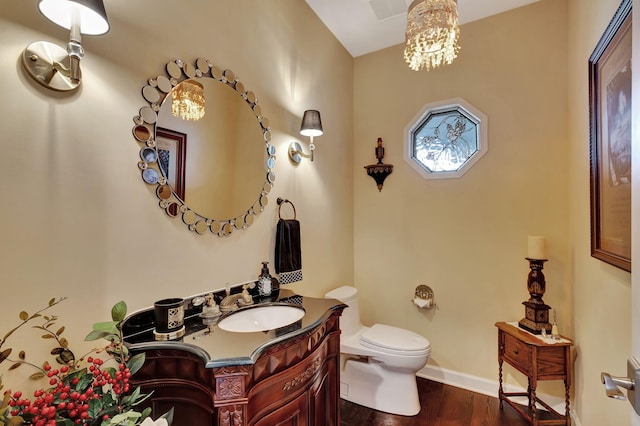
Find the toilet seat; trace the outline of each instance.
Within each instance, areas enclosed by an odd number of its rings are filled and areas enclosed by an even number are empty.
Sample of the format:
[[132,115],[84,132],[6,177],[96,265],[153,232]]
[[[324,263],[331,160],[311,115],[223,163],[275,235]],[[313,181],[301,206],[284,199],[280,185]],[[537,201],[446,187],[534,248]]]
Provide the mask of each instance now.
[[360,336],[360,342],[362,346],[382,352],[392,354],[413,356],[417,356],[430,354],[430,343],[427,339],[420,335],[411,331],[387,325],[380,324],[376,324],[365,330]]

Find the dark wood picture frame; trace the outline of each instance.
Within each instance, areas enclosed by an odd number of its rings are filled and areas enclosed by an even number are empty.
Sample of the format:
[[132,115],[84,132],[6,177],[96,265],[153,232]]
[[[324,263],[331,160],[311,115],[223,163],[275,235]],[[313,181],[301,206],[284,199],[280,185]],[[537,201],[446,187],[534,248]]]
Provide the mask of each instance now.
[[186,157],[187,135],[183,133],[169,129],[158,127],[156,129],[156,149],[158,152],[158,165],[163,176],[167,178],[167,183],[172,187],[175,194],[180,200],[185,201],[185,169]]
[[631,55],[632,0],[623,0],[589,59],[590,154],[591,228],[591,256],[627,271],[631,271]]

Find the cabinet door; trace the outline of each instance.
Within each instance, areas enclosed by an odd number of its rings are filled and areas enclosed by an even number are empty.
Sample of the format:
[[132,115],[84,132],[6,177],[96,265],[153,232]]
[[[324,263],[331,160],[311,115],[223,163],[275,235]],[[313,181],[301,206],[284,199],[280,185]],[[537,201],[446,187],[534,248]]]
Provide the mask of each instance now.
[[308,400],[309,393],[305,392],[295,399],[261,418],[253,424],[256,426],[308,426],[308,409],[309,405]]
[[339,405],[337,371],[335,358],[329,358],[325,364],[318,378],[309,391],[310,397],[310,424],[317,426],[339,426]]
[[210,385],[210,370],[206,368],[201,358],[193,353],[178,349],[153,349],[145,351],[145,362],[143,366],[132,378],[130,383],[132,387],[138,386],[142,388],[143,393],[152,393],[151,397],[143,402],[139,408],[152,407],[152,418],[156,418],[174,408],[174,425],[179,426],[195,425],[200,426],[216,425],[216,413],[213,406],[214,392]]
[[152,417],[157,418],[172,409],[174,410],[174,425],[196,425],[201,426],[216,425],[216,419],[210,396],[202,392],[197,389],[184,386],[160,386],[153,389],[153,395],[151,399],[144,402],[141,408],[149,405],[152,409]]

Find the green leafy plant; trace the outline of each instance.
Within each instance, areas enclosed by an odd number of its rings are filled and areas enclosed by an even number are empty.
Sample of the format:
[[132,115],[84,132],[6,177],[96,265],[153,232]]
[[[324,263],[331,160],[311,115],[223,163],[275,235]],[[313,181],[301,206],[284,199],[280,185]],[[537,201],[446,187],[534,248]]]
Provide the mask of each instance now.
[[[47,306],[32,314],[22,311],[19,315],[20,323],[4,335],[0,343],[0,362],[11,362],[9,371],[27,364],[36,370],[29,379],[43,381],[47,384],[33,393],[33,398],[25,398],[21,391],[6,391],[0,406],[0,426],[34,425],[39,426],[70,426],[78,424],[97,426],[127,426],[159,424],[148,418],[151,408],[138,411],[134,408],[150,396],[141,392],[140,388],[130,389],[130,377],[144,365],[144,352],[131,356],[123,340],[122,325],[128,308],[123,300],[111,308],[111,321],[95,323],[92,330],[86,337],[85,341],[107,340],[107,345],[92,350],[80,358],[76,357],[64,335],[65,327],[57,327],[58,317],[44,314],[49,309],[66,299],[50,299]],[[43,331],[41,338],[55,342],[50,352],[56,363],[55,367],[46,361],[40,365],[29,362],[25,351],[19,351],[16,359],[10,358],[14,352],[13,348],[3,348],[8,339],[22,327],[37,320],[42,322],[31,327]],[[171,424],[172,411],[162,416],[162,424]],[[0,376],[0,390],[4,387]]]

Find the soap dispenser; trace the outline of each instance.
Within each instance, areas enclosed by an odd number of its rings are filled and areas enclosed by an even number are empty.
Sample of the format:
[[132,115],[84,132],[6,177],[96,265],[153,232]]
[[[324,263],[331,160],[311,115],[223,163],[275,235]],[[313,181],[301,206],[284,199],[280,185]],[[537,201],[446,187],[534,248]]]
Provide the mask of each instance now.
[[279,284],[277,280],[270,273],[268,264],[270,263],[264,260],[262,263],[262,269],[258,279],[258,292],[261,297],[270,297],[277,298],[279,291]]
[[258,291],[260,296],[270,296],[272,292],[272,282],[268,266],[268,262],[264,261],[262,263],[262,269],[258,279]]

